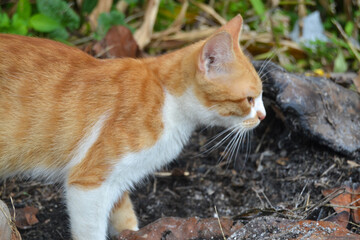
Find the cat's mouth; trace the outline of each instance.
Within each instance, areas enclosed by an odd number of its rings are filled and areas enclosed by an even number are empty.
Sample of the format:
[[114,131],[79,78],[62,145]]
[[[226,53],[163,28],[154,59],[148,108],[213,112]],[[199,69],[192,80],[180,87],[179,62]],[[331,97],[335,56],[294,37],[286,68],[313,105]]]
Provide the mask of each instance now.
[[258,126],[260,122],[260,121],[256,116],[255,118],[247,119],[242,122],[242,126],[248,129],[249,130],[250,130]]

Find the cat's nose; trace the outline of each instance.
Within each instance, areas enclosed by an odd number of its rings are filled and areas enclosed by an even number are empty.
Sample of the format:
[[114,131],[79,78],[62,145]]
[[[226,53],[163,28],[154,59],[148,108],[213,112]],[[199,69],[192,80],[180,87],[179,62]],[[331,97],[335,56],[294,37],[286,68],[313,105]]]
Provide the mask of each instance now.
[[265,120],[266,115],[260,111],[257,111],[257,115],[259,120],[262,121],[264,118]]

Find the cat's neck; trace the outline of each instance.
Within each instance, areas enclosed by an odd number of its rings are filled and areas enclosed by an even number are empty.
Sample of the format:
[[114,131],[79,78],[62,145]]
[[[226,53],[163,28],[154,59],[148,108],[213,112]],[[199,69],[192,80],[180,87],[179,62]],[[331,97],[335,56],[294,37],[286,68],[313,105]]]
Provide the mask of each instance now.
[[184,94],[191,86],[191,79],[195,78],[197,61],[198,49],[198,45],[202,43],[200,42],[189,46],[180,50],[176,51],[160,56],[152,58],[144,59],[148,66],[151,70],[156,76],[156,78],[160,80],[161,84],[169,91],[169,93],[175,96],[180,96]]
[[196,56],[198,55],[197,51],[195,50],[199,48],[195,45],[201,44],[201,42],[198,43],[174,52],[164,55],[158,57],[145,59],[147,65],[162,85],[167,96],[166,101],[172,102],[167,109],[165,105],[164,112],[173,119],[171,122],[188,126],[189,131],[193,131],[200,123],[200,119],[198,119],[198,112],[206,109],[198,109],[199,105],[201,105],[194,94],[191,80],[195,77],[197,60]]

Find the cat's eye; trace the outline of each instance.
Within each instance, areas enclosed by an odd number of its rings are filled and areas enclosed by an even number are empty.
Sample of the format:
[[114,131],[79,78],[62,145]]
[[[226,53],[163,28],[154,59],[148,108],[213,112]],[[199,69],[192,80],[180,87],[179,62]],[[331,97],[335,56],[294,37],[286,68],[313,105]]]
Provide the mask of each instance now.
[[250,105],[253,105],[254,103],[254,98],[252,97],[247,97],[247,99]]

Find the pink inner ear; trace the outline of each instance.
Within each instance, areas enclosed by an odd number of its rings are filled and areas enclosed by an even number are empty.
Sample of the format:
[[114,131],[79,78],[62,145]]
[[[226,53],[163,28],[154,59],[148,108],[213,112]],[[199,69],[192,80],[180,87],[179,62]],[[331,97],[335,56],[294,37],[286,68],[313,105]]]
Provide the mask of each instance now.
[[231,60],[233,56],[232,43],[231,35],[227,32],[221,32],[216,34],[206,41],[202,49],[199,59],[199,69],[203,72],[205,72],[209,77],[209,73],[219,73],[225,70],[223,65]]

